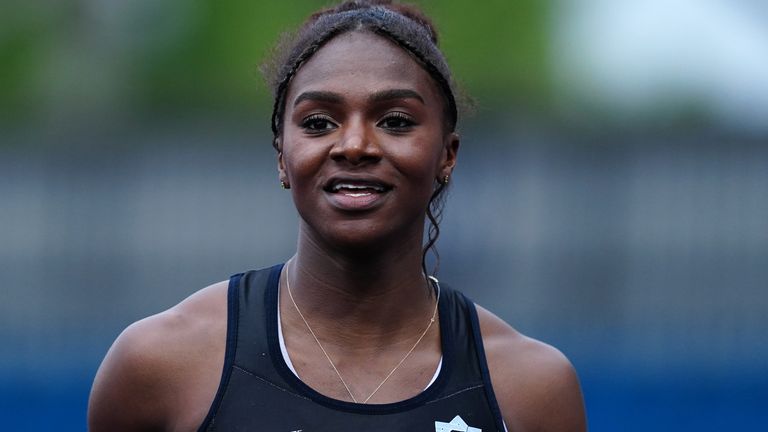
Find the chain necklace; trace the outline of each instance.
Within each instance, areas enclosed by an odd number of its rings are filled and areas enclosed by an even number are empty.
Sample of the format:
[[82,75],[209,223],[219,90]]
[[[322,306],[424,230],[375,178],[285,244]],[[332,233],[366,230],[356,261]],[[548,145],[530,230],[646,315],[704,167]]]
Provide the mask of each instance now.
[[[437,287],[437,297],[434,310],[429,323],[415,343],[399,362],[379,384],[368,397],[361,402],[365,405],[369,401],[407,359],[419,344],[431,327],[435,321],[437,313],[440,295],[440,286],[436,278],[429,276],[429,279],[433,281]],[[318,338],[299,308],[293,297],[288,276],[286,271],[285,281],[290,299],[299,315],[312,336],[330,364],[349,395],[354,403],[359,403],[353,394],[329,355],[322,345]]]

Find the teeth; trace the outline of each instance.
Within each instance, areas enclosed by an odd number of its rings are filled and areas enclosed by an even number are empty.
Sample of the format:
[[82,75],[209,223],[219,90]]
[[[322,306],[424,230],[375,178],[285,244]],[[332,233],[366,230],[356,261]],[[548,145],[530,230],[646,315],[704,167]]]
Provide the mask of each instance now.
[[[383,186],[373,185],[360,185],[352,184],[340,183],[333,186],[332,189],[335,193],[342,189],[355,190],[373,190],[377,192],[383,192],[384,190]],[[356,196],[363,196],[369,194],[367,193],[363,194],[350,194]]]

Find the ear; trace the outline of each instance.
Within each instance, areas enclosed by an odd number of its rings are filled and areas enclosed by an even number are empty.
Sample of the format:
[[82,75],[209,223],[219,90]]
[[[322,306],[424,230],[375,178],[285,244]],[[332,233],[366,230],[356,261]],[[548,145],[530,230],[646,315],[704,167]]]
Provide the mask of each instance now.
[[283,150],[281,138],[277,137],[279,138],[275,138],[275,146],[277,149],[277,169],[279,177],[280,182],[285,185],[289,185],[289,182],[284,161],[283,156]]
[[450,177],[457,161],[457,157],[460,145],[460,138],[457,132],[451,132],[446,135],[444,142],[443,155],[439,172],[438,171],[439,176],[437,180],[442,181],[445,177]]

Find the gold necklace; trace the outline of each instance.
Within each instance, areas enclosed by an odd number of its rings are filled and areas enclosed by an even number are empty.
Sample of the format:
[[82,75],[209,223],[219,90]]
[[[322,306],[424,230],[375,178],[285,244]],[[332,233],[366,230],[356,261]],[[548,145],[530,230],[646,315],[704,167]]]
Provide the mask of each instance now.
[[[412,353],[424,337],[435,321],[440,297],[440,285],[436,278],[429,276],[429,279],[433,281],[437,287],[437,296],[434,310],[429,323],[416,342],[395,367],[389,373],[362,403],[365,404],[370,400]],[[354,403],[359,403],[351,391],[349,387],[338,370],[330,356],[324,348],[299,308],[293,297],[287,272],[286,273],[285,280],[289,296],[295,308],[305,325],[325,356],[348,393]]]

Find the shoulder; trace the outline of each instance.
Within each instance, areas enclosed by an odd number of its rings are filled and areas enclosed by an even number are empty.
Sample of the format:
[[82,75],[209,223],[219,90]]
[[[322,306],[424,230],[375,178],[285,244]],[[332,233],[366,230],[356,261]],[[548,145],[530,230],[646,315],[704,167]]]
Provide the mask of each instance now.
[[531,431],[585,431],[586,427],[583,400],[576,372],[568,359],[556,348],[521,334],[495,315],[477,305],[482,336],[493,387],[506,423],[510,430]]
[[[110,348],[97,373],[90,396],[88,417],[89,429],[93,431],[148,430],[164,430],[176,425],[180,417],[203,418],[215,394],[222,368],[225,347],[227,314],[227,282],[220,282],[199,291],[170,309],[132,324],[122,332]],[[185,410],[188,414],[178,415]]]

